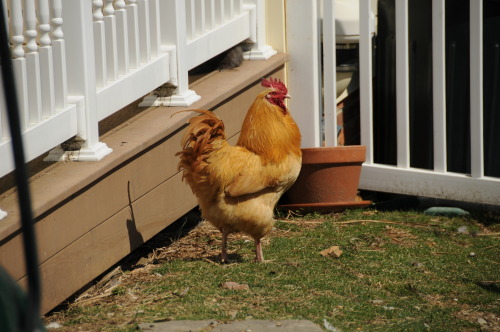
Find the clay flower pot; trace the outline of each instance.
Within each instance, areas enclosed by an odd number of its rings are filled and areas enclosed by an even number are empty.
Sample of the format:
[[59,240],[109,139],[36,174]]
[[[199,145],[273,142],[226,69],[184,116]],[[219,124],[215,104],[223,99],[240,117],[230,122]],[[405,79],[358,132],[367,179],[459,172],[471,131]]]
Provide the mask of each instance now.
[[303,148],[302,169],[296,182],[286,193],[287,204],[282,205],[283,208],[296,209],[302,208],[311,210],[326,211],[336,211],[341,210],[347,207],[366,206],[371,203],[368,201],[361,201],[357,198],[357,194],[362,164],[365,160],[366,156],[366,146],[357,145],[353,146],[326,147],[314,148]]

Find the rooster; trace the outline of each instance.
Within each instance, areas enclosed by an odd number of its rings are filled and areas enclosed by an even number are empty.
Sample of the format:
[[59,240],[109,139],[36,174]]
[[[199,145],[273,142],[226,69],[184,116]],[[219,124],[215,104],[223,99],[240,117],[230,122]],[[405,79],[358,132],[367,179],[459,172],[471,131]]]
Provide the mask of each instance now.
[[273,211],[280,197],[295,181],[301,168],[301,137],[299,129],[285,105],[285,98],[289,98],[286,86],[279,80],[270,78],[260,81],[265,90],[258,95],[248,111],[243,123],[239,138],[236,146],[231,146],[227,141],[222,120],[213,113],[205,110],[191,110],[202,114],[191,118],[181,143],[182,150],[175,155],[181,157],[178,167],[197,198],[203,217],[219,229],[222,235],[221,261],[228,262],[227,243],[228,235],[235,232],[242,232],[253,237],[255,244],[256,261],[264,262],[261,244],[261,240],[272,228],[274,224]]

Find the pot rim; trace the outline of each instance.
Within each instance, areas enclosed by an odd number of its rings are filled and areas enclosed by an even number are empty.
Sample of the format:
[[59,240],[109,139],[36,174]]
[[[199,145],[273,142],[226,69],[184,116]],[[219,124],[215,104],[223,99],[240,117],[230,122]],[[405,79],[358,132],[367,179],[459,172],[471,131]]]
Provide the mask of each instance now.
[[366,159],[366,145],[352,145],[350,146],[324,147],[302,148],[302,164],[362,164]]

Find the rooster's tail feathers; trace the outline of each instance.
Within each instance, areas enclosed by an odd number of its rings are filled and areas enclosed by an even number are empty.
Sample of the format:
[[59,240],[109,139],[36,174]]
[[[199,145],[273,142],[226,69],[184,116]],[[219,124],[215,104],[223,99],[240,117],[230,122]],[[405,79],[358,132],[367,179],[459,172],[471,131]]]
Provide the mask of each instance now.
[[224,123],[212,112],[204,110],[189,110],[200,113],[201,115],[193,117],[188,121],[189,124],[183,137],[181,142],[182,150],[175,155],[181,157],[178,166],[178,170],[183,170],[183,178],[188,178],[188,180],[200,181],[203,176],[203,170],[207,164],[207,160],[214,148],[213,144],[215,140],[225,140]]

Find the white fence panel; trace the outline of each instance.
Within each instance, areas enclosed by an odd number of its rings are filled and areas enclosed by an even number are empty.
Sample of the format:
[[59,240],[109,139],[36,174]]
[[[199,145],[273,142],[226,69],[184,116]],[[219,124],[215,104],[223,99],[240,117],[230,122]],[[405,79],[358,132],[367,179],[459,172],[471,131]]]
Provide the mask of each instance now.
[[[398,62],[396,68],[397,75],[398,117],[398,166],[390,166],[367,162],[363,167],[360,187],[364,189],[384,191],[441,198],[487,204],[500,204],[500,178],[484,176],[483,111],[483,36],[482,32],[483,18],[482,1],[470,0],[470,7],[470,110],[471,174],[460,174],[447,171],[446,113],[445,44],[445,0],[433,0],[432,8],[433,62],[433,128],[434,170],[425,170],[409,167],[409,144],[407,124],[407,99],[408,94],[406,65],[400,64],[406,60],[408,47],[403,37],[397,38]],[[396,31],[407,34],[408,22],[405,14],[407,1],[396,1]],[[362,76],[361,80],[368,80],[367,76]]]
[[[433,169],[423,169],[412,167],[411,98],[410,44],[409,35],[409,0],[395,0],[396,58],[395,62],[396,138],[396,155],[395,166],[376,162],[374,149],[385,149],[384,144],[375,145],[373,62],[373,16],[374,0],[359,0],[359,64],[360,142],[367,147],[367,154],[361,177],[360,188],[363,189],[433,197],[488,204],[500,204],[500,177],[485,176],[485,155],[492,151],[485,151],[484,132],[485,121],[483,106],[484,102],[483,73],[490,69],[484,68],[483,27],[483,0],[469,0],[470,52],[470,119],[463,125],[470,126],[470,172],[457,173],[448,171],[449,143],[447,137],[446,68],[446,47],[445,0],[432,0],[432,75],[433,95],[432,126],[424,128],[433,138],[432,145]],[[301,98],[291,100],[291,109],[299,113],[295,116],[302,131],[304,147],[320,146],[319,138],[324,137],[326,145],[334,146],[338,144],[335,134],[336,124],[335,120],[336,100],[332,82],[335,78],[335,57],[331,52],[335,46],[330,41],[334,39],[336,16],[335,4],[343,0],[319,0],[305,3],[297,0],[288,0],[287,5],[287,40],[290,57],[288,83],[292,97],[298,94]],[[323,58],[317,61],[322,46]],[[324,63],[321,68],[318,63]]]

